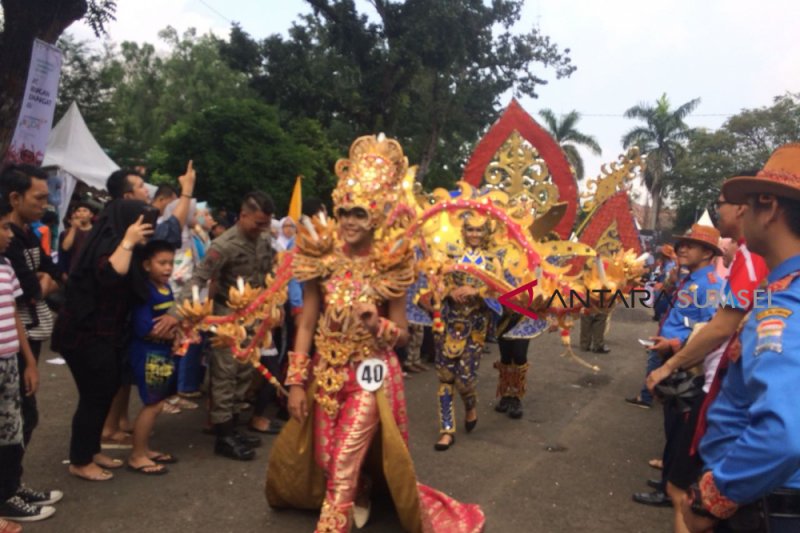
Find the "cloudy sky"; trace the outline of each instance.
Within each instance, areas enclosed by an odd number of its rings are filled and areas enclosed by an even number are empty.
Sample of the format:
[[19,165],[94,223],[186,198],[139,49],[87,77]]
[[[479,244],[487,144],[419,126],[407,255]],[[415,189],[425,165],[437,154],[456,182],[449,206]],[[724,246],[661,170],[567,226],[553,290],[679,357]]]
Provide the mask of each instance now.
[[[639,102],[653,101],[665,92],[675,106],[697,97],[703,100],[689,122],[690,126],[716,128],[741,109],[769,105],[773,97],[789,91],[800,92],[800,42],[798,38],[799,0],[667,0],[527,0],[517,29],[524,31],[536,25],[562,47],[569,47],[577,71],[568,79],[557,80],[548,72],[543,76],[552,82],[539,88],[539,99],[523,99],[521,103],[532,115],[545,106],[560,114],[575,109],[583,114],[579,129],[596,137],[604,151],[600,158],[585,154],[587,175],[597,175],[601,163],[614,160],[621,151],[620,137],[634,124],[621,116],[627,108]],[[248,33],[260,39],[274,33],[285,33],[298,14],[311,11],[302,0],[120,0],[117,19],[108,30],[113,41],[130,40],[156,42],[158,30],[170,25],[181,31],[191,27],[225,36],[232,20],[239,22]],[[76,24],[68,30],[82,38],[95,39],[88,27]],[[367,0],[356,1],[368,14],[372,9]]]

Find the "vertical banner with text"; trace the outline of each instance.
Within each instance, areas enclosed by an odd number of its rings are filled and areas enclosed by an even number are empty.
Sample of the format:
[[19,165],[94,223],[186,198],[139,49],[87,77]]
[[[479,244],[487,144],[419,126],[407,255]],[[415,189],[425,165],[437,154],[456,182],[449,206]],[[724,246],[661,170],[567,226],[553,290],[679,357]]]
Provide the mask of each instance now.
[[52,128],[62,64],[62,54],[58,48],[36,38],[33,46],[28,76],[17,125],[6,158],[6,162],[40,165],[44,157],[49,135]]

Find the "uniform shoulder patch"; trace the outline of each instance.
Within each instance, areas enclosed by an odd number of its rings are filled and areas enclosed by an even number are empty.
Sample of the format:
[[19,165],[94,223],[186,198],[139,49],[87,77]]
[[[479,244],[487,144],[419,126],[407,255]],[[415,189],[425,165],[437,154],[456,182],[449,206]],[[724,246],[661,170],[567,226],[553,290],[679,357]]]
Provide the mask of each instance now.
[[711,271],[707,273],[707,278],[709,282],[709,283],[714,284],[718,283],[718,279],[716,273],[712,271]]
[[778,307],[774,307],[758,312],[756,318],[759,322],[769,317],[776,317],[787,318],[792,315],[792,311],[790,309]]
[[759,322],[756,328],[757,337],[755,351],[754,355],[757,356],[766,351],[772,351],[778,353],[782,353],[782,338],[786,325],[785,321],[780,318],[768,318]]

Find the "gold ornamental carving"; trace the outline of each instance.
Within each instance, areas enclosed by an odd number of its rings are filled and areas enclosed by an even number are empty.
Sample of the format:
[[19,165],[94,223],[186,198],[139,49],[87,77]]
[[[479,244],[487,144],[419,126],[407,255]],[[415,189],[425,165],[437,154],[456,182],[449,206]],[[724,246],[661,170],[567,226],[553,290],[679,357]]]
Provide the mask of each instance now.
[[610,257],[623,250],[623,246],[621,241],[616,219],[606,228],[600,238],[599,238],[595,247],[597,254],[606,257]]
[[540,215],[548,211],[559,200],[559,191],[553,181],[546,163],[540,156],[535,147],[523,139],[519,132],[514,130],[495,155],[493,161],[488,165],[484,175],[484,180],[488,189],[505,192],[509,198],[509,208],[520,207],[525,211]]
[[583,211],[590,212],[619,191],[627,189],[629,183],[643,174],[645,167],[645,158],[640,155],[638,148],[634,146],[629,149],[627,153],[618,157],[618,161],[602,165],[601,174],[595,179],[587,181],[586,192],[581,194],[581,198],[585,200],[582,207]]

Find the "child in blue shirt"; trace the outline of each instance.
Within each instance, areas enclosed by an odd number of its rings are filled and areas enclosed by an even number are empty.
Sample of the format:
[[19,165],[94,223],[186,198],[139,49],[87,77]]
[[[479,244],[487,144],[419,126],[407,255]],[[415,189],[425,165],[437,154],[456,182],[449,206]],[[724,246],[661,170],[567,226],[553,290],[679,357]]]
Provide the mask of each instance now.
[[133,448],[128,460],[128,470],[147,475],[163,475],[169,470],[163,465],[177,462],[171,454],[153,451],[149,446],[149,438],[156,419],[163,407],[165,399],[175,392],[176,378],[173,357],[174,330],[160,336],[153,333],[155,322],[174,305],[174,297],[169,285],[175,254],[174,249],[167,241],[150,241],[145,248],[141,267],[147,276],[148,300],[134,307],[132,318],[133,335],[130,347],[130,362],[143,406],[134,424]]

